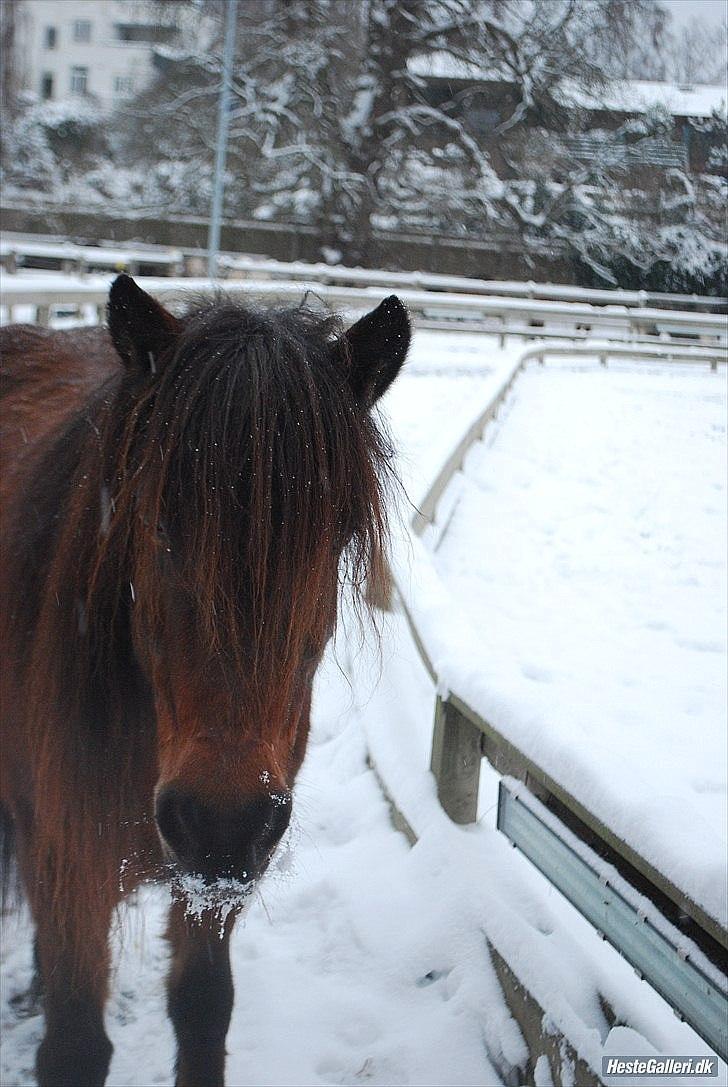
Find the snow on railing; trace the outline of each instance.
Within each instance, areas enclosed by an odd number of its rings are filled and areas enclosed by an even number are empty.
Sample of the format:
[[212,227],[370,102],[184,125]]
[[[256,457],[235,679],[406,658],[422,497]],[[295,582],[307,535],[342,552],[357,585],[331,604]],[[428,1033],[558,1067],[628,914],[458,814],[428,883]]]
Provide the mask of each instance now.
[[[585,339],[595,336],[605,339],[649,344],[670,343],[691,344],[707,349],[725,346],[728,334],[725,316],[718,314],[630,307],[623,305],[599,306],[588,303],[509,298],[408,289],[399,291],[399,296],[422,327],[496,332],[503,343],[508,335],[531,339]],[[110,278],[102,276],[77,277],[38,272],[22,274],[3,274],[0,284],[5,320],[29,319],[26,312],[20,318],[17,311],[30,308],[32,320],[41,325],[70,320],[77,314],[84,323],[103,323]],[[346,287],[318,283],[308,300],[350,314],[368,310],[381,300],[382,288],[377,286]],[[303,292],[302,283],[268,280],[225,281],[226,292],[269,301],[299,303]],[[141,281],[146,289],[171,305],[184,299],[185,294],[199,294],[215,287],[209,279],[193,278],[149,277]]]
[[[728,298],[691,294],[588,288],[572,285],[514,281],[498,281],[422,272],[394,272],[306,262],[286,262],[246,255],[222,254],[219,261],[220,274],[228,286],[231,279],[284,281],[344,287],[371,287],[546,301],[583,302],[598,306],[618,306],[643,309],[664,307],[691,311],[726,312]],[[150,245],[81,245],[50,237],[6,234],[0,242],[0,263],[9,273],[21,268],[53,268],[78,276],[97,269],[124,270],[134,275],[154,272],[167,276],[198,276],[205,260],[204,252]]]
[[6,233],[0,241],[0,263],[5,270],[12,273],[21,268],[52,270],[79,275],[98,270],[125,271],[135,275],[154,271],[160,275],[185,275],[185,257],[180,249],[157,246],[99,246],[78,244],[54,238],[14,236]]
[[437,689],[430,763],[442,807],[455,823],[468,824],[476,820],[481,759],[485,757],[499,774],[517,778],[550,812],[548,832],[537,827],[539,804],[532,805],[529,821],[506,826],[507,805],[500,804],[498,825],[526,854],[539,835],[553,843],[555,855],[562,847],[558,839],[576,835],[581,843],[583,862],[570,872],[556,863],[543,872],[585,916],[590,916],[583,904],[597,901],[600,868],[606,860],[637,895],[647,896],[656,920],[635,930],[623,903],[606,924],[607,896],[604,900],[605,920],[599,931],[725,1060],[728,1056],[728,990],[724,975],[728,952],[728,933],[706,910],[606,826],[598,817],[473,708],[478,668],[477,639],[440,579],[421,538],[435,523],[439,503],[470,450],[494,419],[527,361],[543,362],[547,355],[589,357],[607,365],[610,358],[655,359],[678,362],[699,362],[714,369],[728,361],[725,348],[677,348],[665,345],[617,344],[604,340],[582,344],[566,340],[529,346],[505,374],[483,411],[458,441],[424,495],[418,500],[409,535],[394,548],[391,571],[398,598],[421,659]]

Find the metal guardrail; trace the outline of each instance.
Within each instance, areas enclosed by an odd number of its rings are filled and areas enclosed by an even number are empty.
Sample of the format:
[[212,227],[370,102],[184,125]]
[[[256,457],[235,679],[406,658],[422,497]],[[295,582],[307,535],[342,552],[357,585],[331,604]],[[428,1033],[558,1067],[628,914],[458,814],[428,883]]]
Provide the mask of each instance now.
[[[501,805],[500,826],[590,921],[595,890],[592,875],[607,863],[620,875],[627,899],[633,904],[637,894],[652,902],[653,916],[660,916],[660,951],[656,950],[653,926],[635,930],[621,899],[611,899],[610,925],[597,925],[602,935],[612,943],[724,1059],[728,1059],[725,1032],[719,1023],[728,1013],[726,988],[719,979],[728,965],[728,933],[714,918],[611,830],[586,807],[450,689],[446,697],[436,697],[430,766],[436,781],[438,797],[446,813],[458,824],[472,823],[476,819],[481,758],[485,756],[498,773],[516,778],[526,787],[518,797],[533,796],[527,802],[530,817],[522,819],[516,832],[512,818],[506,818],[506,801]],[[459,441],[422,500],[411,524],[418,537],[434,522],[438,503],[468,452],[494,418],[526,363],[549,356],[598,357],[604,366],[612,356],[702,363],[714,369],[728,358],[723,350],[598,343],[580,345],[564,342],[560,344],[537,344],[526,349],[505,384]],[[393,573],[400,602],[422,662],[436,685],[440,678],[407,597],[406,588]],[[578,878],[568,864],[556,860],[575,838],[583,864]],[[698,962],[709,980],[677,965],[678,960]],[[544,855],[536,858],[534,842],[548,841],[552,863]]]
[[[463,328],[464,324],[505,337],[511,335],[534,339],[596,336],[602,339],[649,344],[663,351],[665,343],[685,345],[686,341],[705,348],[722,348],[728,339],[728,320],[721,315],[618,306],[600,307],[584,303],[527,300],[411,290],[403,290],[398,293],[422,327]],[[46,325],[50,323],[54,307],[93,307],[97,324],[104,321],[108,282],[99,277],[60,283],[56,289],[43,280],[34,284],[32,277],[5,275],[0,282],[2,301],[12,318],[17,306],[35,307],[36,323]],[[381,297],[381,287],[341,287],[320,283],[313,295],[334,310],[357,312],[371,308]],[[240,280],[225,282],[226,291],[286,303],[300,302],[302,283]],[[153,278],[143,281],[145,287],[158,297],[173,305],[187,294],[208,291],[212,285],[208,279]]]
[[[343,287],[359,286],[475,295],[501,298],[588,303],[597,307],[620,306],[630,308],[665,308],[689,311],[724,312],[728,309],[728,298],[692,294],[589,288],[565,284],[488,280],[421,272],[395,272],[327,265],[323,263],[287,262],[227,253],[221,255],[219,263],[221,277],[309,283]],[[82,275],[92,269],[126,270],[135,275],[156,266],[160,275],[198,275],[205,256],[204,251],[151,245],[90,245],[71,243],[59,238],[36,235],[19,235],[6,232],[0,242],[0,262],[9,273],[21,268],[48,268],[54,266],[63,271]]]
[[698,950],[687,945],[682,934],[671,924],[611,866],[593,852],[518,781],[505,777],[500,781],[497,826],[595,927],[602,937],[612,944],[672,1007],[679,1009],[682,1016],[724,1060],[728,1057],[728,978]]

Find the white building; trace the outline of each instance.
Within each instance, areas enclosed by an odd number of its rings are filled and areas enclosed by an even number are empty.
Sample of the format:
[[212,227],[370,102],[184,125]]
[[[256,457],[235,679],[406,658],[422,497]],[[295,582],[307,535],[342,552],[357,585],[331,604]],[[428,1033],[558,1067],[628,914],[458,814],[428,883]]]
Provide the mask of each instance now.
[[156,4],[151,0],[17,0],[17,56],[21,86],[41,100],[60,100],[77,97],[89,98],[107,109],[141,91],[154,75],[154,50],[160,47],[182,48],[194,41],[199,48],[200,14],[194,3],[176,3]]

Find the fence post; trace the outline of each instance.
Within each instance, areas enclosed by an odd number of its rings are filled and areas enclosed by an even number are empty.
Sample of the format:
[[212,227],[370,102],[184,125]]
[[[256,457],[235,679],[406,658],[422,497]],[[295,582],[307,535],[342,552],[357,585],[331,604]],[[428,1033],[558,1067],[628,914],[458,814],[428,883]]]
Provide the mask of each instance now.
[[459,712],[451,702],[445,701],[438,696],[436,702],[431,761],[431,770],[436,779],[438,798],[444,810],[453,821],[460,825],[476,821],[481,752],[481,731]]
[[578,1083],[580,1087],[602,1087],[602,1082],[589,1065],[578,1053],[568,1038],[556,1030],[545,1027],[547,1017],[538,1002],[526,988],[492,945],[488,944],[490,957],[508,1008],[519,1027],[528,1051],[528,1057],[524,1067],[518,1068],[518,1082],[529,1085],[546,1082],[545,1078],[537,1077],[536,1066],[540,1056],[545,1061],[549,1072],[548,1081],[555,1083]]

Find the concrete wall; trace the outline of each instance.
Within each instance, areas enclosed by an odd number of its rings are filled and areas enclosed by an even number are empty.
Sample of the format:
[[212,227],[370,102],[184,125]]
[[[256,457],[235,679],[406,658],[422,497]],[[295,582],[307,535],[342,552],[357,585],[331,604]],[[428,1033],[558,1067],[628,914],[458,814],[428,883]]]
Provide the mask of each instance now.
[[[514,237],[493,237],[477,241],[433,235],[381,233],[374,240],[368,266],[399,270],[418,270],[491,279],[508,279],[576,283],[574,269],[564,251],[553,247],[541,253],[525,250]],[[128,216],[85,212],[67,208],[22,208],[15,206],[0,210],[0,228],[10,231],[59,235],[74,241],[135,241],[173,246],[184,249],[204,249],[207,243],[208,219],[190,217],[146,218],[135,213]],[[239,221],[223,223],[221,245],[223,251],[265,256],[284,261],[321,261],[320,240],[316,229],[310,226]]]

